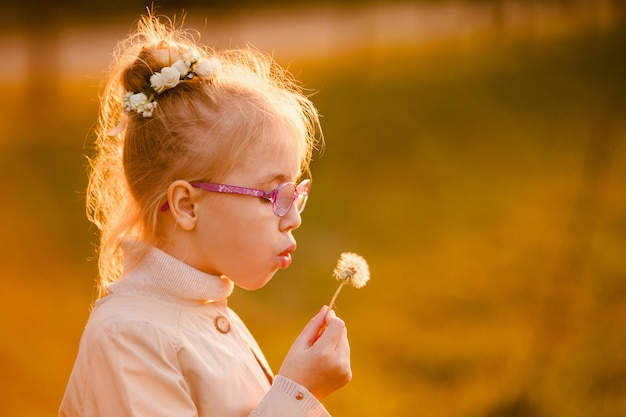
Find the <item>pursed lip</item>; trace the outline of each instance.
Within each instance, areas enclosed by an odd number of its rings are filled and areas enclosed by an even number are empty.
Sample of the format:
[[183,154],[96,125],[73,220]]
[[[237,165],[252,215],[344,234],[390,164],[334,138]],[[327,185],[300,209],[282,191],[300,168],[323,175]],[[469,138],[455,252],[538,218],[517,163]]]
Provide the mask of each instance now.
[[286,256],[290,255],[295,251],[297,247],[296,243],[292,243],[289,247],[280,253],[279,256]]
[[289,267],[291,263],[292,259],[291,254],[296,250],[297,246],[294,241],[287,249],[286,249],[278,255],[278,256],[280,260],[280,268],[285,269]]

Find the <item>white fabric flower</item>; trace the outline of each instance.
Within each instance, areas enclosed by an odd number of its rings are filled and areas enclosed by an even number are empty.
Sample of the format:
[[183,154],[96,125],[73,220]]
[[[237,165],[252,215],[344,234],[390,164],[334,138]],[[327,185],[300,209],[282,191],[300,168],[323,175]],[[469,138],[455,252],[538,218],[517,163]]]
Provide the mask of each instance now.
[[129,99],[129,103],[132,109],[138,109],[142,107],[147,103],[148,97],[143,93],[135,93],[137,94],[132,94]]
[[221,64],[217,58],[213,57],[208,59],[202,58],[198,60],[195,64],[194,68],[194,72],[200,77],[210,77],[212,76],[221,69]]
[[151,101],[153,102],[149,102],[144,105],[143,105],[141,113],[143,117],[152,117],[153,113],[157,106],[157,102],[155,101]]
[[143,93],[137,93],[127,92],[123,98],[123,111],[127,114],[135,112],[142,115],[144,117],[152,117],[154,109],[156,108],[157,104],[153,96],[149,97]]
[[199,58],[199,57],[195,51],[191,48],[189,48],[187,53],[183,54],[183,59],[189,68],[190,66],[191,68],[192,64],[196,63]]
[[189,67],[183,60],[178,60],[170,67],[176,69],[179,73],[181,79],[186,77],[188,75],[189,71]]
[[158,93],[160,93],[167,89],[177,86],[180,81],[180,73],[178,70],[171,67],[164,67],[161,71],[154,74],[150,77],[150,82],[153,89]]
[[166,87],[165,86],[165,77],[160,73],[158,72],[153,74],[150,78],[150,82],[151,86],[155,91],[160,92],[164,91]]

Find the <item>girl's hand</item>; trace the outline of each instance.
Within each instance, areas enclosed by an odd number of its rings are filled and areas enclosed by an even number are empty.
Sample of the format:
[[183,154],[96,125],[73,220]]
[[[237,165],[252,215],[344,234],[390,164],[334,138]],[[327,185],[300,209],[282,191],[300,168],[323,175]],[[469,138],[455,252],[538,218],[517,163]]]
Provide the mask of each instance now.
[[350,350],[345,323],[340,319],[336,317],[334,310],[329,310],[325,305],[320,312],[309,321],[288,352],[278,373],[304,386],[319,400],[346,385],[352,378],[350,363]]

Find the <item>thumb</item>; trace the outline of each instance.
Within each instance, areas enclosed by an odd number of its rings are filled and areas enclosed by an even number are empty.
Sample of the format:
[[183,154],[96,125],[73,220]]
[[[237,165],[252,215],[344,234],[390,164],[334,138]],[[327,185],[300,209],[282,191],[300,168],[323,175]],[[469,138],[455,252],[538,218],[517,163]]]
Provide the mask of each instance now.
[[328,306],[323,306],[319,313],[310,320],[304,328],[301,333],[296,340],[294,344],[299,344],[308,347],[312,346],[318,338],[325,325],[325,321],[328,310]]

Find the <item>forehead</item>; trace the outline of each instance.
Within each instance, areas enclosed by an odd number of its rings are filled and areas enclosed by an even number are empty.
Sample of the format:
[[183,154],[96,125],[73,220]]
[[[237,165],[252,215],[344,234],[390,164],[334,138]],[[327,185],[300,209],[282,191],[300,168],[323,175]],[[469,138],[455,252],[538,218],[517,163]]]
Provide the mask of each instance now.
[[272,123],[264,126],[261,134],[251,144],[247,151],[242,154],[240,159],[233,169],[233,174],[246,177],[246,181],[261,184],[294,181],[300,176],[300,169],[303,157],[303,140],[293,130],[281,123]]

